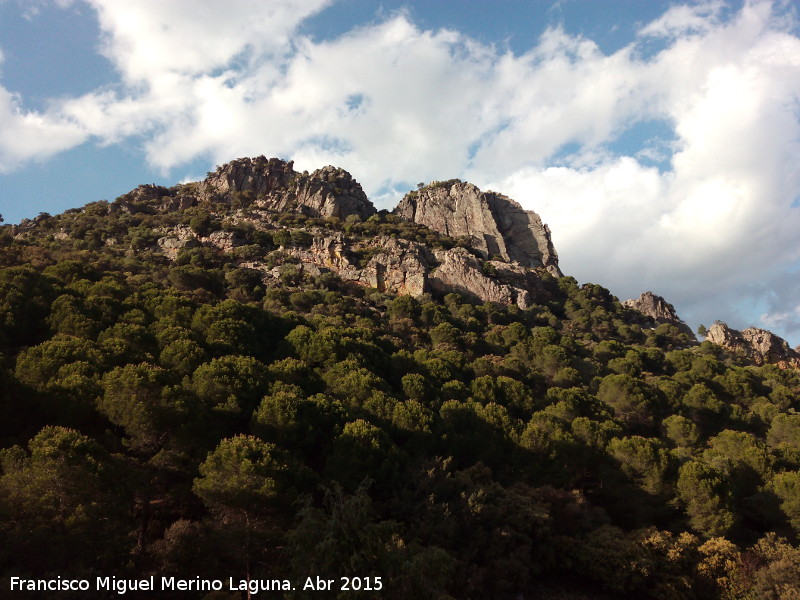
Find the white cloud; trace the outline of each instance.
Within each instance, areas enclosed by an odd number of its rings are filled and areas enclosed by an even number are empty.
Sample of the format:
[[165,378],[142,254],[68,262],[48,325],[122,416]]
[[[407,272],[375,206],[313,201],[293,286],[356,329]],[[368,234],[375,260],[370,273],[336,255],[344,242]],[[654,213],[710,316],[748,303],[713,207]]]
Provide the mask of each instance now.
[[696,3],[692,5],[686,4],[672,7],[662,16],[641,29],[639,33],[643,36],[665,37],[672,38],[688,34],[709,32],[717,22],[718,16],[725,6],[721,0]]
[[59,119],[55,119],[49,115],[25,110],[20,106],[19,98],[0,86],[0,172],[9,172],[26,161],[43,159],[56,153],[73,147],[83,142],[88,137],[79,125]]
[[120,2],[116,0],[87,0],[97,10],[101,28],[105,31],[104,52],[118,66],[128,83],[157,84],[161,76],[172,74],[195,75],[230,66],[237,59],[248,65],[276,52],[285,51],[296,28],[302,21],[328,4],[331,0],[271,0],[267,2],[253,2],[249,0],[228,0],[224,2],[198,2],[194,0],[138,0],[134,2]]
[[[601,97],[597,116],[613,122],[614,108],[622,108],[622,120],[644,114],[672,121],[677,140],[669,171],[660,173],[629,158],[610,158],[591,168],[548,168],[540,165],[521,168],[492,183],[540,213],[551,226],[564,270],[583,280],[600,281],[621,295],[632,296],[644,289],[654,288],[698,319],[713,320],[708,314],[717,308],[735,316],[742,297],[764,298],[768,291],[757,283],[798,258],[797,230],[800,225],[800,211],[791,205],[800,192],[800,175],[796,167],[800,154],[800,123],[797,118],[800,95],[800,39],[772,27],[773,16],[767,3],[750,3],[730,22],[718,23],[715,10],[704,17],[679,11],[664,17],[660,26],[679,34],[678,22],[692,31],[647,61],[634,60],[635,53],[619,52],[616,65],[606,58],[603,80],[634,76],[640,87],[636,99],[646,99],[650,107],[642,107],[629,97],[616,97],[612,88],[594,88]],[[574,106],[573,120],[582,118],[579,106]],[[769,294],[781,294],[780,285]],[[591,88],[589,77],[582,82]]]
[[[219,3],[89,0],[104,32],[103,53],[115,63],[122,80],[116,85],[81,97],[54,102],[45,114],[24,113],[10,95],[0,97],[0,122],[19,128],[0,133],[0,160],[6,167],[80,143],[89,135],[107,144],[134,137],[142,141],[150,163],[166,172],[203,156],[220,163],[237,156],[265,154],[293,158],[300,169],[331,163],[349,169],[373,198],[388,207],[397,199],[391,191],[424,180],[460,177],[507,194],[540,213],[551,226],[564,270],[580,279],[601,282],[622,296],[651,288],[705,322],[724,315],[705,316],[704,309],[736,310],[737,297],[765,297],[753,277],[772,277],[798,257],[796,238],[800,217],[792,204],[800,194],[800,120],[800,46],[789,11],[768,1],[749,1],[736,13],[719,1],[677,6],[641,29],[632,44],[608,56],[591,40],[551,28],[522,56],[480,44],[456,31],[422,31],[402,12],[324,42],[297,34],[304,19],[324,9],[329,0]],[[652,121],[669,124],[675,139],[622,153],[614,142],[635,124]],[[656,150],[670,168],[662,171],[639,162]],[[792,313],[786,302],[773,298],[771,314]],[[26,127],[27,139],[12,133]]]

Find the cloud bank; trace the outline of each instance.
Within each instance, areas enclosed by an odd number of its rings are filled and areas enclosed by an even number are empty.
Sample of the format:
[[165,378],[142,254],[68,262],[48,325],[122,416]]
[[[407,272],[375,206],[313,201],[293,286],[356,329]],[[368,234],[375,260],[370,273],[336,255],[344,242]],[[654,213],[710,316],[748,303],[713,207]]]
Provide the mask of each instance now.
[[[674,6],[656,20],[642,26],[632,44],[607,55],[592,40],[550,27],[522,54],[482,44],[455,30],[423,31],[403,11],[322,42],[300,32],[304,21],[329,6],[327,0],[285,0],[259,4],[241,0],[218,3],[87,0],[97,13],[103,36],[100,50],[116,67],[120,80],[82,97],[54,99],[44,113],[25,112],[22,98],[0,88],[0,169],[8,170],[91,140],[108,143],[136,140],[152,166],[166,172],[201,157],[220,164],[236,156],[265,154],[293,158],[300,169],[334,164],[350,170],[377,204],[388,207],[418,181],[458,177],[507,194],[540,214],[551,227],[563,270],[583,281],[597,281],[624,298],[651,288],[679,306],[685,318],[695,322],[726,318],[741,327],[756,308],[782,335],[800,337],[799,279],[797,275],[800,177],[800,44],[791,5],[754,0],[733,11],[722,1]],[[665,132],[631,146],[624,139],[639,127]]]

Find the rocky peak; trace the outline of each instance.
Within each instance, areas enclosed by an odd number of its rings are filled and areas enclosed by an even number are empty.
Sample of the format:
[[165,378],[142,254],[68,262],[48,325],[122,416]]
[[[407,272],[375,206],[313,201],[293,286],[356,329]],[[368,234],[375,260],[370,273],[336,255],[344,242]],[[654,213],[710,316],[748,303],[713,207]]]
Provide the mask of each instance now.
[[277,211],[282,211],[295,209],[313,217],[337,217],[343,219],[350,215],[357,215],[363,218],[375,213],[376,209],[368,199],[360,185],[347,171],[329,165],[310,174],[295,172],[293,162],[261,156],[254,158],[240,158],[219,167],[198,185],[198,195],[201,200],[230,201],[236,198],[250,202],[259,207]]
[[668,302],[662,297],[650,291],[646,291],[641,294],[639,298],[626,300],[622,304],[648,317],[657,323],[667,323],[675,325],[680,330],[685,333],[692,339],[696,339],[691,329],[678,315],[672,304]]
[[767,330],[756,328],[750,328],[740,331],[735,330],[720,322],[716,322],[708,329],[707,340],[733,351],[738,351],[758,365],[767,364],[775,364],[782,368],[800,368],[800,353],[790,347],[785,340]]
[[535,212],[524,210],[519,204],[507,197],[493,192],[483,192],[473,184],[453,180],[445,182],[436,182],[407,194],[394,211],[401,218],[425,225],[434,230],[454,238],[467,238],[471,246],[486,259],[496,257],[531,268],[543,267],[556,276],[562,275],[558,266],[558,258],[552,243],[549,229]]

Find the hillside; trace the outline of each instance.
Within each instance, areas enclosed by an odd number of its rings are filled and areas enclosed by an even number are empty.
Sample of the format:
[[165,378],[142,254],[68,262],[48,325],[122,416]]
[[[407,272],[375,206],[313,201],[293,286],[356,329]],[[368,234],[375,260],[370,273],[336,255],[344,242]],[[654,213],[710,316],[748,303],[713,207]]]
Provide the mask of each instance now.
[[[202,181],[168,188],[145,184],[117,199],[0,227],[0,563],[0,589],[11,590],[11,578],[70,579],[169,577],[224,582],[224,590],[140,592],[140,597],[247,598],[227,582],[287,581],[297,589],[261,592],[284,598],[793,598],[800,594],[800,380],[796,353],[778,338],[715,327],[701,344],[664,299],[649,293],[623,304],[602,287],[562,275],[547,225],[511,199],[457,180],[433,182],[409,193],[394,212],[376,210],[352,175],[333,166],[299,174],[290,162],[261,157],[224,164]],[[302,590],[308,577],[334,579],[337,591]],[[365,591],[341,591],[341,577],[356,578]],[[58,591],[58,598],[87,597],[85,592]]]

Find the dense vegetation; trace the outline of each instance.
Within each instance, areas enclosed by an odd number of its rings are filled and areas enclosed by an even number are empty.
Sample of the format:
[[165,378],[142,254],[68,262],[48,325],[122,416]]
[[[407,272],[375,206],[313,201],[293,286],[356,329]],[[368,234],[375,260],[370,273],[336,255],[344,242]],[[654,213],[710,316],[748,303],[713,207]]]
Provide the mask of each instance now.
[[[24,231],[0,228],[0,577],[23,577],[173,574],[189,577],[304,579],[306,575],[382,576],[383,591],[356,595],[387,598],[533,598],[546,589],[601,590],[609,598],[798,598],[800,582],[800,376],[793,370],[754,366],[708,342],[696,344],[671,325],[648,327],[601,286],[545,276],[540,303],[528,309],[471,303],[453,293],[442,298],[394,296],[343,282],[331,273],[308,274],[294,264],[285,249],[339,230],[367,257],[372,236],[381,233],[447,246],[459,243],[383,213],[366,220],[311,219],[294,214],[258,215],[263,227],[231,216],[249,211],[246,196],[233,205],[203,205],[180,212],[161,212],[146,204],[97,203],[54,217],[42,215]],[[217,231],[234,233],[242,242],[230,251],[189,243],[170,261],[155,245],[164,228],[183,224],[202,236]],[[276,269],[274,278],[242,265],[256,258]]]

